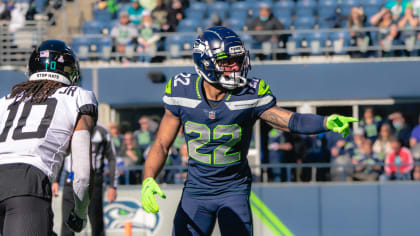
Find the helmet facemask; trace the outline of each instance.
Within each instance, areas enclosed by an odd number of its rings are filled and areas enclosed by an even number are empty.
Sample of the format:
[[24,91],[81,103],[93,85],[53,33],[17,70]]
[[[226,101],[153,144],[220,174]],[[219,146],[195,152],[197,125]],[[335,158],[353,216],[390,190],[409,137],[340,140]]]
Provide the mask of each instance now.
[[[216,69],[215,72],[217,79],[218,83],[224,88],[229,90],[233,90],[239,87],[242,87],[246,85],[247,81],[246,77],[248,72],[249,66],[249,58],[248,51],[228,56],[225,54],[221,56],[216,57],[215,64]],[[235,66],[239,69],[233,69],[232,66]]]

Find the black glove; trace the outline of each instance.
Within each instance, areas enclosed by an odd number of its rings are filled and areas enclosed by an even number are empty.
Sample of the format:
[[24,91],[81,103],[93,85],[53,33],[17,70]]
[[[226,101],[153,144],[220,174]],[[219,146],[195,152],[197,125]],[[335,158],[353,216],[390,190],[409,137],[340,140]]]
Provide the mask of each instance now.
[[77,215],[74,211],[71,211],[71,212],[65,224],[71,231],[76,232],[78,233],[82,231],[85,226],[87,222],[87,219],[83,219]]

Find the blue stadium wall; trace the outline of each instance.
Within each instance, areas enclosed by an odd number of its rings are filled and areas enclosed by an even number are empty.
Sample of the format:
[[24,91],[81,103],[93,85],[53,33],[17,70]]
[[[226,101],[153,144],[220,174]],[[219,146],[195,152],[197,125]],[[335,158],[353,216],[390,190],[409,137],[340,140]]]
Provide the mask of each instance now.
[[[397,98],[407,98],[420,97],[420,81],[417,74],[419,66],[419,61],[401,61],[399,62],[367,62],[345,63],[299,64],[267,64],[255,65],[249,75],[267,80],[278,100],[313,100],[356,99]],[[154,71],[161,71],[168,79],[179,72],[194,73],[193,66],[156,66],[142,67],[120,67],[98,68],[98,97],[100,102],[115,106],[136,105],[160,105],[165,84],[154,84],[148,78],[148,73]],[[25,80],[23,72],[0,70],[0,96],[5,95],[13,84]],[[85,68],[83,72],[82,86],[88,89],[93,89],[93,68]]]

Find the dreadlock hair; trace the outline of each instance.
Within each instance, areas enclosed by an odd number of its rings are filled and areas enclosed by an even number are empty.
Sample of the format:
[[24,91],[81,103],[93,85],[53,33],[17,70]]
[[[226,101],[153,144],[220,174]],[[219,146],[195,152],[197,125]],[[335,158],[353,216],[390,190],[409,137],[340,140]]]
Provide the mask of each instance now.
[[61,87],[66,86],[65,84],[56,81],[48,80],[37,80],[33,81],[27,81],[17,84],[12,87],[11,92],[9,98],[15,98],[14,102],[18,102],[25,101],[28,97],[32,103],[40,103],[46,100],[50,96],[55,93],[55,91]]

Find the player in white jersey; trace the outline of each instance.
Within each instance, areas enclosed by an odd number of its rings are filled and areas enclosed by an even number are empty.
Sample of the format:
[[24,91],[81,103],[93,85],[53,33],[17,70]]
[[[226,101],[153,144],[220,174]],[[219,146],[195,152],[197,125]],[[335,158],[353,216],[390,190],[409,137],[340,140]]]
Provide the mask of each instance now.
[[13,86],[10,94],[0,99],[0,231],[3,236],[10,236],[53,235],[53,215],[51,205],[51,182],[56,176],[62,162],[65,151],[71,146],[72,156],[72,165],[74,172],[75,207],[67,222],[67,226],[74,231],[80,232],[86,224],[87,207],[89,202],[89,184],[91,171],[90,148],[90,135],[95,125],[97,117],[97,102],[93,93],[76,86],[80,76],[80,71],[77,57],[71,49],[63,42],[55,40],[47,40],[34,50],[29,59],[28,72],[29,80]]

